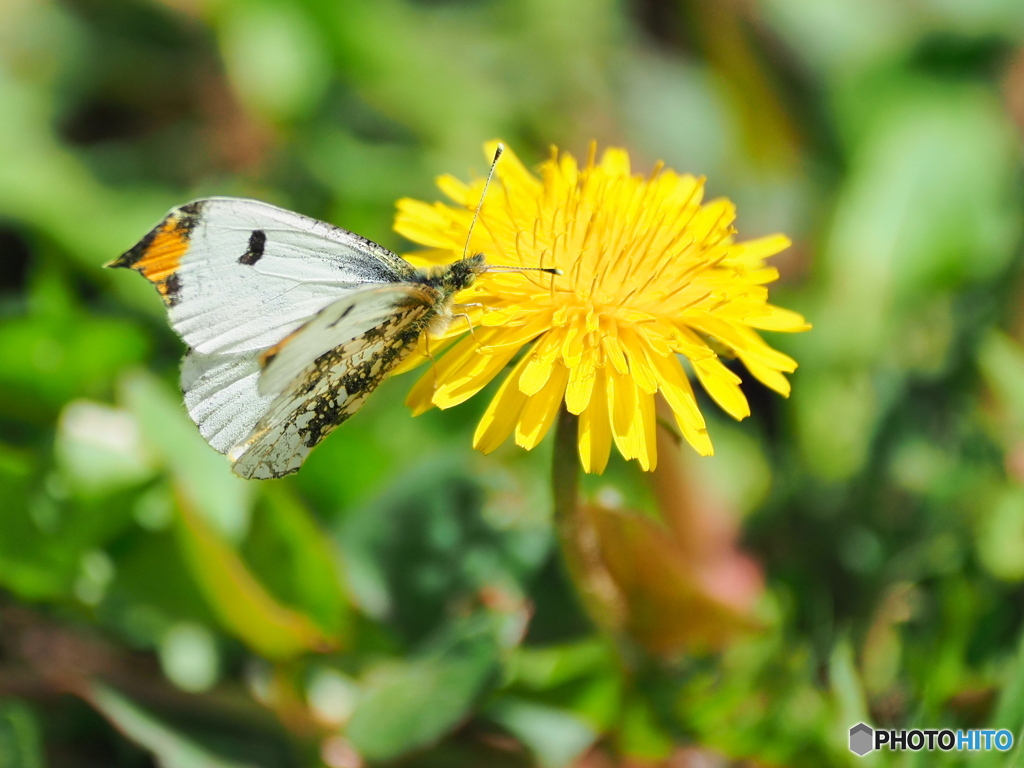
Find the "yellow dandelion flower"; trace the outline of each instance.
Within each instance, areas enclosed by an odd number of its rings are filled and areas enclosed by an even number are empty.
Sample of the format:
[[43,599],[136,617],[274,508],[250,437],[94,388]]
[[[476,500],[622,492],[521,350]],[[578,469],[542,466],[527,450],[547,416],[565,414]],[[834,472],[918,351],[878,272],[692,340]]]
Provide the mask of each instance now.
[[[703,180],[658,166],[646,176],[632,174],[626,150],[606,149],[598,163],[594,144],[583,168],[572,156],[554,150],[536,177],[506,150],[473,232],[470,253],[483,252],[489,263],[519,267],[556,267],[564,274],[486,272],[456,299],[467,311],[402,367],[404,371],[462,337],[414,386],[407,401],[415,412],[450,407],[469,399],[503,371],[525,345],[530,347],[512,366],[475,432],[474,447],[490,453],[514,431],[516,444],[532,450],[548,432],[562,404],[579,417],[578,446],[582,466],[588,473],[604,471],[613,441],[625,459],[637,459],[646,471],[656,466],[655,394],[660,392],[671,407],[682,435],[703,456],[714,451],[680,356],[686,359],[698,382],[727,413],[740,420],[750,413],[738,376],[721,362],[713,346],[732,352],[755,378],[785,396],[790,390],[786,376],[797,363],[764,343],[757,330],[800,332],[810,327],[799,314],[769,304],[766,285],[779,276],[764,260],[790,244],[782,234],[745,242],[734,242],[735,206],[725,198],[703,203]],[[404,199],[398,203],[395,231],[428,248],[409,257],[420,264],[444,264],[460,258],[483,183],[466,184],[446,174],[437,183],[455,206]],[[490,142],[485,149],[492,155],[498,142]]]

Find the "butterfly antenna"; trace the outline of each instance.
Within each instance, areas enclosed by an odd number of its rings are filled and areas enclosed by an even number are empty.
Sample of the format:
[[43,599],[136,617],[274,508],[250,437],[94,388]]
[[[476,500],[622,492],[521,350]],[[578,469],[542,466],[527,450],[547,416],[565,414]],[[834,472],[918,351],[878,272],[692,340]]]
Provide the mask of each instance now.
[[520,267],[501,265],[487,265],[483,271],[501,273],[516,273],[526,271],[539,271],[558,276],[564,275],[564,271],[558,268],[544,267]]
[[[468,256],[472,233],[481,211],[491,181],[497,164],[504,151],[504,145],[499,141],[477,205],[467,233],[467,237],[464,247],[463,258]],[[509,272],[540,271],[559,276],[565,273],[561,270],[556,268],[534,267],[519,267],[488,265],[484,271],[493,272],[503,270]]]
[[495,171],[496,166],[504,150],[504,144],[498,143],[479,201],[474,212],[474,215],[468,230],[464,248],[463,259],[468,255],[472,232],[480,214],[488,188]]

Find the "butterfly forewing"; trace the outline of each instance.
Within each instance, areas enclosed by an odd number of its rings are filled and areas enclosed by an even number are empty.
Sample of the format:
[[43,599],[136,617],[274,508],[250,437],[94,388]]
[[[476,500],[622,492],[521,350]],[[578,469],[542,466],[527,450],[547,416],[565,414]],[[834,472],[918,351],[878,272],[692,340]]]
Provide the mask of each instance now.
[[250,478],[277,478],[298,469],[309,452],[328,432],[356,412],[385,376],[407,355],[433,318],[446,315],[451,296],[471,283],[474,272],[482,267],[482,256],[471,257],[440,273],[419,272],[394,253],[352,232],[258,201],[215,196],[172,209],[149,234],[109,266],[134,268],[156,286],[168,309],[170,323],[190,348],[183,365],[182,382],[187,410],[210,445],[231,457],[235,473]]
[[185,357],[182,367],[181,383],[187,410],[204,438],[219,452],[226,453],[235,445],[247,438],[267,411],[274,399],[274,395],[259,395],[258,380],[261,370],[260,351],[205,355],[191,349]]
[[251,200],[215,197],[199,200],[171,210],[157,227],[111,265],[134,268],[156,285],[167,305],[171,324],[189,346],[202,353],[247,351],[272,346],[333,301],[347,287],[408,281],[415,271],[398,255],[349,231],[268,204]]

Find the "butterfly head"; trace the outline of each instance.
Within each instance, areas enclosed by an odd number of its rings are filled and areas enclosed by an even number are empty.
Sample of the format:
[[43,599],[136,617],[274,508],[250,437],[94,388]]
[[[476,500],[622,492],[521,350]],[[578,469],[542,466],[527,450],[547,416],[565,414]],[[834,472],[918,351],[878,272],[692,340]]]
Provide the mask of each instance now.
[[444,267],[433,275],[434,286],[447,295],[453,295],[473,285],[478,275],[486,270],[485,258],[482,252],[465,258]]

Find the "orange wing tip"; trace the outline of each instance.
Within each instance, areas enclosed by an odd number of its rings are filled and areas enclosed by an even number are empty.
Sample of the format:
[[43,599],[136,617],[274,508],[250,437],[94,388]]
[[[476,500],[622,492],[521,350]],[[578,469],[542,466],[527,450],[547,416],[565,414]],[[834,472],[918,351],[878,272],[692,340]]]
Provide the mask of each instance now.
[[139,272],[157,287],[166,304],[173,305],[180,287],[177,274],[182,259],[187,252],[192,231],[200,223],[204,201],[195,201],[173,210],[152,230],[130,249],[104,266],[114,268],[130,268]]

